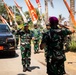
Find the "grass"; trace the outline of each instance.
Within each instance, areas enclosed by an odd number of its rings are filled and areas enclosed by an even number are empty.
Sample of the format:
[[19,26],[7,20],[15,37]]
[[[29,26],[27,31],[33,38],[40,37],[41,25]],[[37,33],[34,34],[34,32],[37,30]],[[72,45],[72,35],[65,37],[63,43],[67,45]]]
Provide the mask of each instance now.
[[76,52],[76,41],[72,40],[69,45],[69,50],[71,51]]

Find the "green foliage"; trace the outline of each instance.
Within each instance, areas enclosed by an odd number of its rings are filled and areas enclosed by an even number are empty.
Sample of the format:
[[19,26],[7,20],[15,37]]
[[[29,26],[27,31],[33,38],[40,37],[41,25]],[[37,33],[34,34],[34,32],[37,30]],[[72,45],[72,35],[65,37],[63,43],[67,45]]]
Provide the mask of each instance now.
[[7,17],[7,13],[5,12],[7,12],[4,6],[5,5],[0,4],[0,15],[4,16],[6,18]]
[[69,50],[72,51],[76,52],[76,41],[72,40],[71,41],[69,45]]

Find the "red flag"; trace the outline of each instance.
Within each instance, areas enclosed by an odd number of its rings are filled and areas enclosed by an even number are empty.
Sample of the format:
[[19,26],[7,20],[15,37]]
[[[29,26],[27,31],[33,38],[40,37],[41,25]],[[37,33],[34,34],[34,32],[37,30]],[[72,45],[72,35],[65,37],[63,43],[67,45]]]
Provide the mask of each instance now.
[[36,2],[38,5],[38,7],[41,7],[40,0],[36,0]]
[[36,1],[36,3],[39,3],[41,1],[37,0]]
[[25,2],[28,8],[31,18],[34,24],[35,23],[36,23],[38,19],[38,17],[36,13],[36,11],[32,4],[31,4],[30,0],[25,0]]
[[36,0],[36,2],[38,6],[38,9],[41,16],[42,14],[41,7],[40,0]]

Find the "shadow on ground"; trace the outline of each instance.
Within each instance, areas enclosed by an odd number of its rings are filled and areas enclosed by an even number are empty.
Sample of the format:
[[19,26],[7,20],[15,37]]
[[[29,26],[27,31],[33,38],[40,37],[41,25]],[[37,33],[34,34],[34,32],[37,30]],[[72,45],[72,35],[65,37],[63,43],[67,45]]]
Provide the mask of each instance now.
[[40,68],[39,66],[31,66],[31,68],[30,66],[31,70],[33,70],[37,68],[37,69],[41,69]]
[[0,52],[0,59],[4,59],[8,58],[6,59],[11,58],[15,58],[19,56],[16,52],[15,56],[13,56],[8,52]]
[[21,74],[16,74],[19,75],[25,75],[27,74],[19,73]]
[[75,63],[76,65],[76,62],[73,62],[71,61],[66,63],[71,64]]

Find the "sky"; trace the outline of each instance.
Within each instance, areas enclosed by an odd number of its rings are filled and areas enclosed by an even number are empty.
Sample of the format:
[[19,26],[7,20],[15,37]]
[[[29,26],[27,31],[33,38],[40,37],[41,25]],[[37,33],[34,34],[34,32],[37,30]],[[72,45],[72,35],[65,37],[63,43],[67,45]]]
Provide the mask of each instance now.
[[[53,0],[53,3],[54,7],[53,9],[48,1],[48,15],[50,16],[54,16],[58,17],[59,15],[63,15],[61,16],[66,18],[67,21],[69,18],[69,14],[67,9],[63,1],[64,0]],[[24,0],[16,0],[16,1],[22,8],[23,12],[28,11],[28,9]],[[8,6],[12,6],[15,5],[13,0],[4,0],[5,2]],[[40,0],[41,5],[42,13],[45,13],[45,9],[44,0]],[[37,7],[37,5],[35,0],[30,0],[32,4],[36,9]],[[70,0],[65,0],[69,3],[67,4],[70,4]]]

